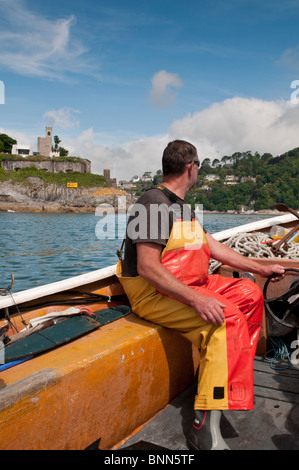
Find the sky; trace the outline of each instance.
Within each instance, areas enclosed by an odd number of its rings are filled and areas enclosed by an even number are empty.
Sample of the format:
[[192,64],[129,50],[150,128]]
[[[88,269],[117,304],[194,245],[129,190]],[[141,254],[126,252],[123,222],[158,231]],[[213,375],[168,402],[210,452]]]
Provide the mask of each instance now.
[[37,152],[37,137],[45,137],[45,127],[50,126],[70,155],[90,159],[93,173],[103,174],[104,169],[110,169],[112,177],[123,180],[161,169],[161,157],[166,144],[175,139],[185,139],[197,146],[199,160],[219,158],[237,152],[248,151],[278,155],[299,145],[299,0],[183,0],[71,0],[52,0],[48,2],[33,0],[0,0],[0,133],[5,133]]

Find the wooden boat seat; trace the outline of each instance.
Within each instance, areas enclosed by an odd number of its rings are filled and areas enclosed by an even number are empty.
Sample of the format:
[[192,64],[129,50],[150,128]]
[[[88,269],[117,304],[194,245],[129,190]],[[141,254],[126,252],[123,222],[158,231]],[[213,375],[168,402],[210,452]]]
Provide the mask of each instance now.
[[124,439],[169,403],[177,394],[194,380],[198,364],[198,351],[188,342],[175,332],[139,319],[136,315],[131,313],[127,316],[105,326],[63,346],[2,372],[0,386],[0,445],[2,449],[84,449],[98,441],[100,449],[109,449]]

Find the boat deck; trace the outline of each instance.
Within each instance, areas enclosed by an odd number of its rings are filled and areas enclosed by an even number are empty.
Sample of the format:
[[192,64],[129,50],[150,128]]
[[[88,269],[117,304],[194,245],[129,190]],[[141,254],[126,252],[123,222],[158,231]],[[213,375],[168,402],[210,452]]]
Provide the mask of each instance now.
[[[291,368],[284,370],[274,370],[270,367],[270,363],[261,357],[256,357],[254,364],[255,402],[255,409],[251,411],[223,411],[221,423],[222,434],[229,446],[233,450],[299,450],[299,366],[291,365]],[[193,402],[196,391],[196,381],[151,420],[141,429],[118,447],[119,450],[188,450],[186,437],[193,422]]]

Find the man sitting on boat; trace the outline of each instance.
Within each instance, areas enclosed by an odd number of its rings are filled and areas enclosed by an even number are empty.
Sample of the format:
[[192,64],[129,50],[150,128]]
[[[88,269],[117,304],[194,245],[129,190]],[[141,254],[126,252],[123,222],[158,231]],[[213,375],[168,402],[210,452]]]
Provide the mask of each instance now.
[[195,449],[223,449],[228,448],[220,433],[221,410],[253,410],[253,363],[263,315],[263,297],[260,288],[250,280],[226,278],[219,275],[208,275],[210,257],[240,270],[253,272],[265,277],[275,274],[274,280],[278,280],[284,275],[284,268],[278,264],[262,265],[251,259],[243,256],[215,240],[201,225],[184,200],[185,194],[196,184],[199,166],[199,161],[196,148],[188,142],[178,140],[168,144],[162,158],[163,184],[144,193],[134,206],[127,228],[124,260],[118,264],[118,275],[134,312],[143,319],[176,330],[200,349],[200,364],[197,393],[194,404],[195,420],[188,440],[189,446]]

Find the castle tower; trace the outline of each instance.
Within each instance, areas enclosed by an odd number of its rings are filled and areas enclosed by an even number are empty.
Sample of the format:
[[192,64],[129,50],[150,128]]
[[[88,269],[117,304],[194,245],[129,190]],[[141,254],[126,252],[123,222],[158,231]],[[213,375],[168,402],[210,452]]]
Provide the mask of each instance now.
[[103,173],[103,177],[104,176],[106,180],[110,180],[110,169],[104,169]]
[[53,139],[52,132],[52,127],[46,127],[46,137],[38,137],[38,154],[44,156],[49,157],[51,156]]

